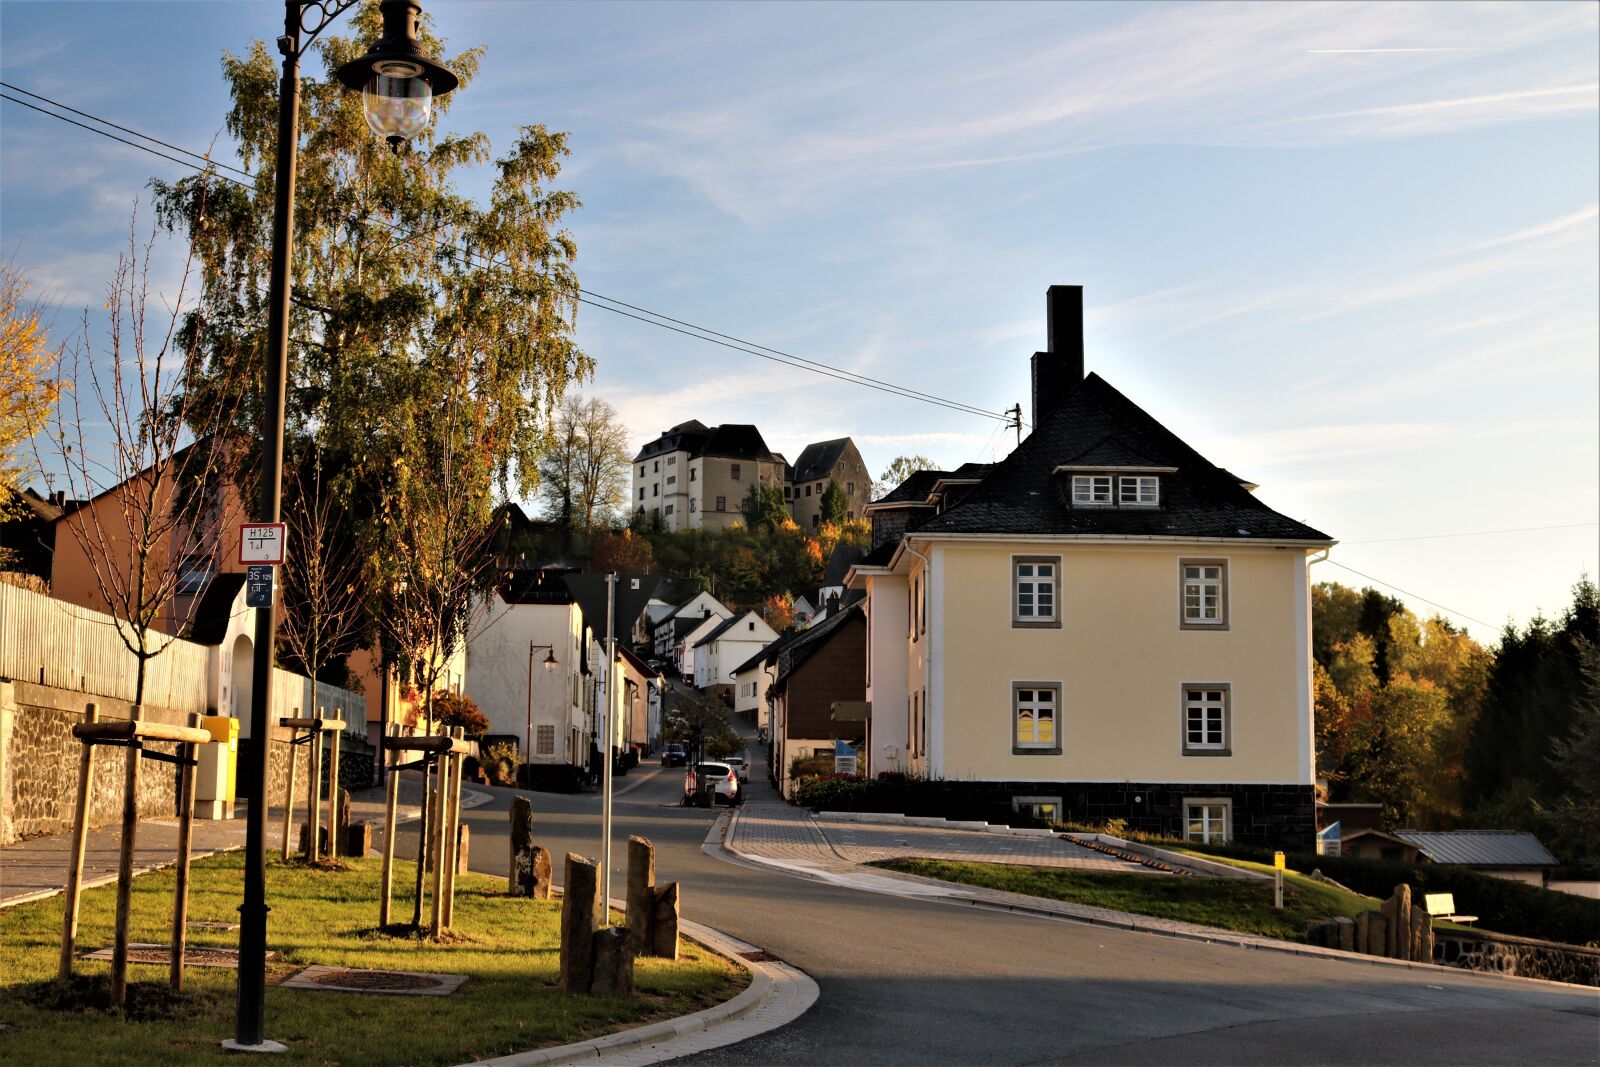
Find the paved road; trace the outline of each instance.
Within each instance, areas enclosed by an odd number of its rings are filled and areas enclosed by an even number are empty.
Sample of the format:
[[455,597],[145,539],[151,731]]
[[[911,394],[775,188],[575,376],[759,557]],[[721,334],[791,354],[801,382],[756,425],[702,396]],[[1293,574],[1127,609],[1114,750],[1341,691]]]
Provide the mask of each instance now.
[[[796,1023],[764,1036],[695,1057],[695,1064],[1346,1064],[1600,1064],[1600,995],[1537,984],[1306,959],[866,893],[725,862],[700,851],[715,815],[674,806],[683,773],[645,766],[617,782],[631,789],[615,802],[615,851],[620,859],[628,834],[642,834],[656,842],[658,879],[682,882],[685,915],[765,948],[815,977],[822,992],[817,1005]],[[533,794],[538,839],[559,859],[568,851],[598,853],[598,798]],[[492,789],[495,801],[463,816],[472,826],[472,868],[488,873],[505,874],[505,810],[513,791]],[[753,782],[752,798],[772,799],[765,782]],[[625,884],[620,866],[613,893],[621,896]],[[752,743],[755,767],[763,766],[763,751]]]

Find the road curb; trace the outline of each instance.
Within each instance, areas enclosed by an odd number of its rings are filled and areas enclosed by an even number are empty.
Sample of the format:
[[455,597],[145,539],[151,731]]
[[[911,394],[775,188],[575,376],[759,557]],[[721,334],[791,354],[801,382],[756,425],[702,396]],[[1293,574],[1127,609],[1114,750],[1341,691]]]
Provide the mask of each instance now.
[[[877,892],[970,907],[1146,934],[1198,943],[1211,944],[1331,961],[1422,971],[1489,980],[1507,980],[1595,992],[1592,986],[1523,976],[1474,971],[1446,965],[1399,960],[1263,938],[1251,938],[1223,930],[1190,924],[1190,930],[1152,925],[1141,916],[1099,909],[1108,915],[1100,915],[1063,902],[1052,906],[1028,904],[1000,896],[991,890],[870,867],[876,886],[851,885],[844,871],[807,868],[739,850],[736,844],[738,813],[734,814],[723,841],[714,845],[709,840],[703,851],[725,861],[753,864],[780,873],[867,892]],[[897,893],[883,884],[898,880],[947,891],[943,892]],[[864,870],[863,865],[845,861],[851,872]]]
[[759,948],[698,923],[682,921],[679,932],[693,942],[747,969],[751,983],[735,997],[700,1011],[581,1042],[527,1051],[475,1062],[469,1067],[549,1067],[577,1063],[638,1067],[663,1062],[751,1038],[790,1023],[810,1008],[819,995],[815,982],[802,971],[778,960],[745,957],[767,955]]

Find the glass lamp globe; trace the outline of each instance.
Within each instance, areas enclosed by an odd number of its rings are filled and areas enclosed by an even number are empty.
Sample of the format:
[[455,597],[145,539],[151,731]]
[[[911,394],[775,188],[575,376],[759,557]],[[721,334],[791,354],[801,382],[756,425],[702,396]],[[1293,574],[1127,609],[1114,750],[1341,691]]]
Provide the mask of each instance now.
[[388,142],[397,153],[401,144],[412,139],[426,129],[431,117],[433,91],[419,64],[396,60],[374,63],[362,94],[364,114],[370,129]]

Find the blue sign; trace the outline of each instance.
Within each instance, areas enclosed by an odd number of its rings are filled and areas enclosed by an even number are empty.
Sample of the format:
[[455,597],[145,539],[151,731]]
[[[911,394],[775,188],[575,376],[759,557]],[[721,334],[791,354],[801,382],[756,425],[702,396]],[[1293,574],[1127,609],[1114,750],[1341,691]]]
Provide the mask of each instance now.
[[254,608],[271,607],[273,603],[274,567],[270,565],[251,565],[247,567],[246,582],[246,606]]

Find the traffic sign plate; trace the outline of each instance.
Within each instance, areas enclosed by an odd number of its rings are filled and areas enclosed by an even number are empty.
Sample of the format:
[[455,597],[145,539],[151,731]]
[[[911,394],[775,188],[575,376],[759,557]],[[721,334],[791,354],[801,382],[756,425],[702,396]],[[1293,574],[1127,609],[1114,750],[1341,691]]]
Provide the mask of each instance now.
[[240,526],[240,548],[239,563],[247,564],[281,565],[284,561],[286,538],[286,525],[282,523],[247,523]]

